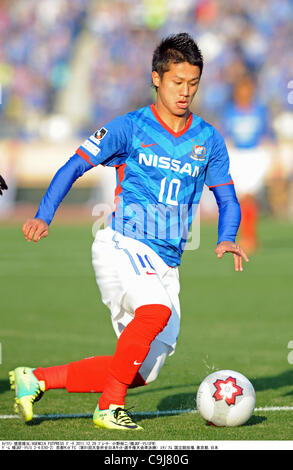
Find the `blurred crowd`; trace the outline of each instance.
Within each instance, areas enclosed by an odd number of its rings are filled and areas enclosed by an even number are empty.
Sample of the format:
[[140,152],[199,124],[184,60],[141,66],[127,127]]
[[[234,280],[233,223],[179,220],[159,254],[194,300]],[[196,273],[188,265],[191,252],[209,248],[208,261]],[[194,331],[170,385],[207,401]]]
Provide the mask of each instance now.
[[187,30],[195,37],[204,53],[205,67],[199,97],[196,104],[197,111],[216,124],[230,99],[233,86],[246,69],[257,77],[258,97],[269,106],[275,116],[288,107],[288,84],[293,77],[293,55],[292,50],[293,26],[293,0],[257,0],[250,2],[243,0],[226,0],[222,2],[210,0],[110,0],[0,0],[0,81],[2,93],[1,111],[1,137],[15,133],[20,137],[31,130],[23,125],[29,118],[33,120],[54,112],[57,100],[72,78],[71,64],[79,37],[84,30],[94,39],[94,46],[88,59],[90,63],[90,101],[88,107],[88,122],[81,122],[81,128],[90,124],[96,126],[106,122],[116,115],[146,104],[152,100],[151,79],[151,55],[154,47],[163,35]]
[[[200,88],[192,110],[226,133],[224,118],[227,109],[232,103],[236,85],[243,76],[249,75],[254,82],[254,98],[265,107],[270,125],[269,136],[291,141],[293,136],[293,0],[226,0],[222,2],[213,0],[0,0],[0,83],[1,87],[0,122],[0,138],[32,139],[40,137],[43,122],[51,116],[56,116],[55,136],[84,137],[116,116],[152,102],[154,98],[151,82],[151,62],[153,49],[163,36],[184,31],[189,32],[197,41],[203,53],[205,64]],[[63,135],[60,129],[65,119],[67,124]],[[76,103],[74,108],[68,106],[68,102]],[[45,126],[46,134],[50,136],[49,127]],[[291,171],[289,177],[293,179],[293,163]],[[68,92],[67,101],[61,100]],[[287,155],[287,161],[293,159]]]
[[174,0],[148,0],[120,1],[101,1],[93,10],[91,18],[87,22],[87,27],[97,38],[97,60],[93,62],[92,75],[93,103],[92,111],[94,120],[100,121],[126,109],[133,109],[150,101],[150,72],[151,54],[154,46],[164,35],[176,32],[187,31],[195,37],[204,53],[205,67],[198,100],[195,105],[197,110],[203,113],[207,120],[219,121],[224,109],[231,98],[232,90],[239,77],[247,71],[257,77],[258,96],[276,114],[288,106],[288,83],[293,76],[293,57],[292,50],[293,26],[293,2],[289,0],[257,0],[251,3],[244,0],[228,0],[221,2],[214,0],[185,0],[181,2]]
[[29,129],[25,124],[28,119],[38,119],[46,114],[54,112],[56,94],[61,88],[66,86],[69,79],[70,60],[74,52],[75,43],[82,27],[87,0],[0,0],[0,78],[2,103],[0,108],[1,122],[1,137],[25,137]]

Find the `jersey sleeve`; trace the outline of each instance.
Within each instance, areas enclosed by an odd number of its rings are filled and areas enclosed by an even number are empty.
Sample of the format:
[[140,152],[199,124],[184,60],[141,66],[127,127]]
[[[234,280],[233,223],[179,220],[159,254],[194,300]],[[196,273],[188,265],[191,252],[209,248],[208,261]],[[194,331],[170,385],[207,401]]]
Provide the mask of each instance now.
[[213,140],[212,144],[211,153],[207,167],[206,173],[205,184],[211,189],[214,187],[222,185],[233,184],[230,172],[230,164],[229,157],[226,145],[224,140],[221,134],[215,129],[214,130]]
[[235,191],[234,185],[220,185],[212,188],[218,207],[219,211],[218,230],[218,244],[224,241],[230,241],[235,242],[241,219],[241,209]]
[[39,218],[50,224],[58,207],[70,189],[74,182],[86,172],[93,167],[83,159],[82,159],[75,153],[57,172],[51,182],[45,194],[42,199],[37,213],[34,218]]
[[76,151],[77,154],[93,166],[101,164],[105,166],[116,166],[124,163],[128,154],[128,149],[130,137],[132,136],[132,131],[130,119],[125,116],[120,116],[111,121],[104,127],[102,127],[90,136],[80,145]]

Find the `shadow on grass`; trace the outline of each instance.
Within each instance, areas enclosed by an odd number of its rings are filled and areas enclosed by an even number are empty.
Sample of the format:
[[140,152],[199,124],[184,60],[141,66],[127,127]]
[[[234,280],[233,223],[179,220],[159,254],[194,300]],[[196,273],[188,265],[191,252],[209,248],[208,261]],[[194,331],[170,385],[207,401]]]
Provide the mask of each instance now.
[[[285,386],[292,385],[293,388],[293,367],[289,370],[285,371],[278,375],[274,376],[267,377],[251,378],[249,379],[253,385],[256,391],[263,391],[271,389],[277,389]],[[293,391],[292,389],[292,393],[293,395]]]
[[6,379],[0,379],[0,394],[4,393],[8,391],[11,391],[10,386],[10,382],[8,378]]
[[178,393],[180,394],[170,395],[168,396],[163,398],[158,405],[158,411],[162,412],[165,410],[177,410],[182,411],[187,409],[188,410],[195,410],[196,408],[196,401],[195,399],[196,397],[195,393]]
[[93,415],[92,413],[90,414],[80,414],[76,413],[78,414],[71,414],[73,415],[68,414],[64,415],[60,414],[52,414],[35,416],[30,422],[26,423],[26,426],[31,427],[37,426],[43,423],[44,422],[62,420],[62,421],[66,420],[87,419],[92,419]]
[[[156,387],[155,385],[151,384],[147,386],[143,386],[139,387],[136,389],[130,389],[131,391],[131,396],[142,395],[146,393],[148,394],[154,392],[158,392],[183,388],[187,388],[192,387],[196,390],[199,385],[198,381],[193,383],[186,383],[180,384],[176,383],[173,385],[168,385],[160,387]],[[158,379],[156,383],[160,381]]]
[[[267,421],[267,417],[263,416],[259,416],[253,415],[247,422],[242,425],[241,424],[241,428],[246,427],[257,425],[264,422],[265,421]],[[206,426],[209,427],[216,427],[216,428],[218,427],[214,425],[209,423],[206,423]]]
[[263,416],[259,416],[253,415],[247,422],[244,426],[249,426],[256,425],[262,423],[267,420],[267,417]]

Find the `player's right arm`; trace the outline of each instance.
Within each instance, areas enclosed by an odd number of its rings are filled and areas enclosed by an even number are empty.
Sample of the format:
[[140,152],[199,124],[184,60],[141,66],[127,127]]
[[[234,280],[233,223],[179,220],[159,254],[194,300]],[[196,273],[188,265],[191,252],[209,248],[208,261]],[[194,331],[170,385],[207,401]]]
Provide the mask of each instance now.
[[116,166],[123,163],[123,158],[128,155],[127,143],[128,141],[127,136],[132,134],[129,125],[129,121],[123,117],[119,117],[108,123],[107,128],[103,127],[90,137],[77,149],[75,154],[69,159],[67,163],[58,170],[41,202],[37,213],[35,217],[26,221],[23,226],[23,234],[27,240],[36,242],[49,235],[49,226],[53,218],[58,207],[68,192],[75,181],[90,169],[100,164],[108,166]]
[[82,158],[75,154],[59,169],[52,180],[48,189],[41,201],[38,211],[34,218],[27,219],[22,228],[24,235],[28,242],[32,241],[36,242],[49,235],[49,226],[59,205],[69,191],[75,181],[93,166]]

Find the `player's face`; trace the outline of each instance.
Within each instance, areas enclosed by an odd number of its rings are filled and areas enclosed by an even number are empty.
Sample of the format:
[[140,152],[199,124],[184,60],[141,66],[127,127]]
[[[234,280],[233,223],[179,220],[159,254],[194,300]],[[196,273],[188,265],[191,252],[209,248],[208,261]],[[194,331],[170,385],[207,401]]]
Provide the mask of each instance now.
[[165,72],[161,78],[157,72],[152,73],[153,84],[157,87],[157,101],[158,105],[163,107],[165,111],[176,116],[184,116],[188,110],[197,91],[199,85],[200,75],[200,68],[187,62],[177,63],[171,63],[168,71]]

